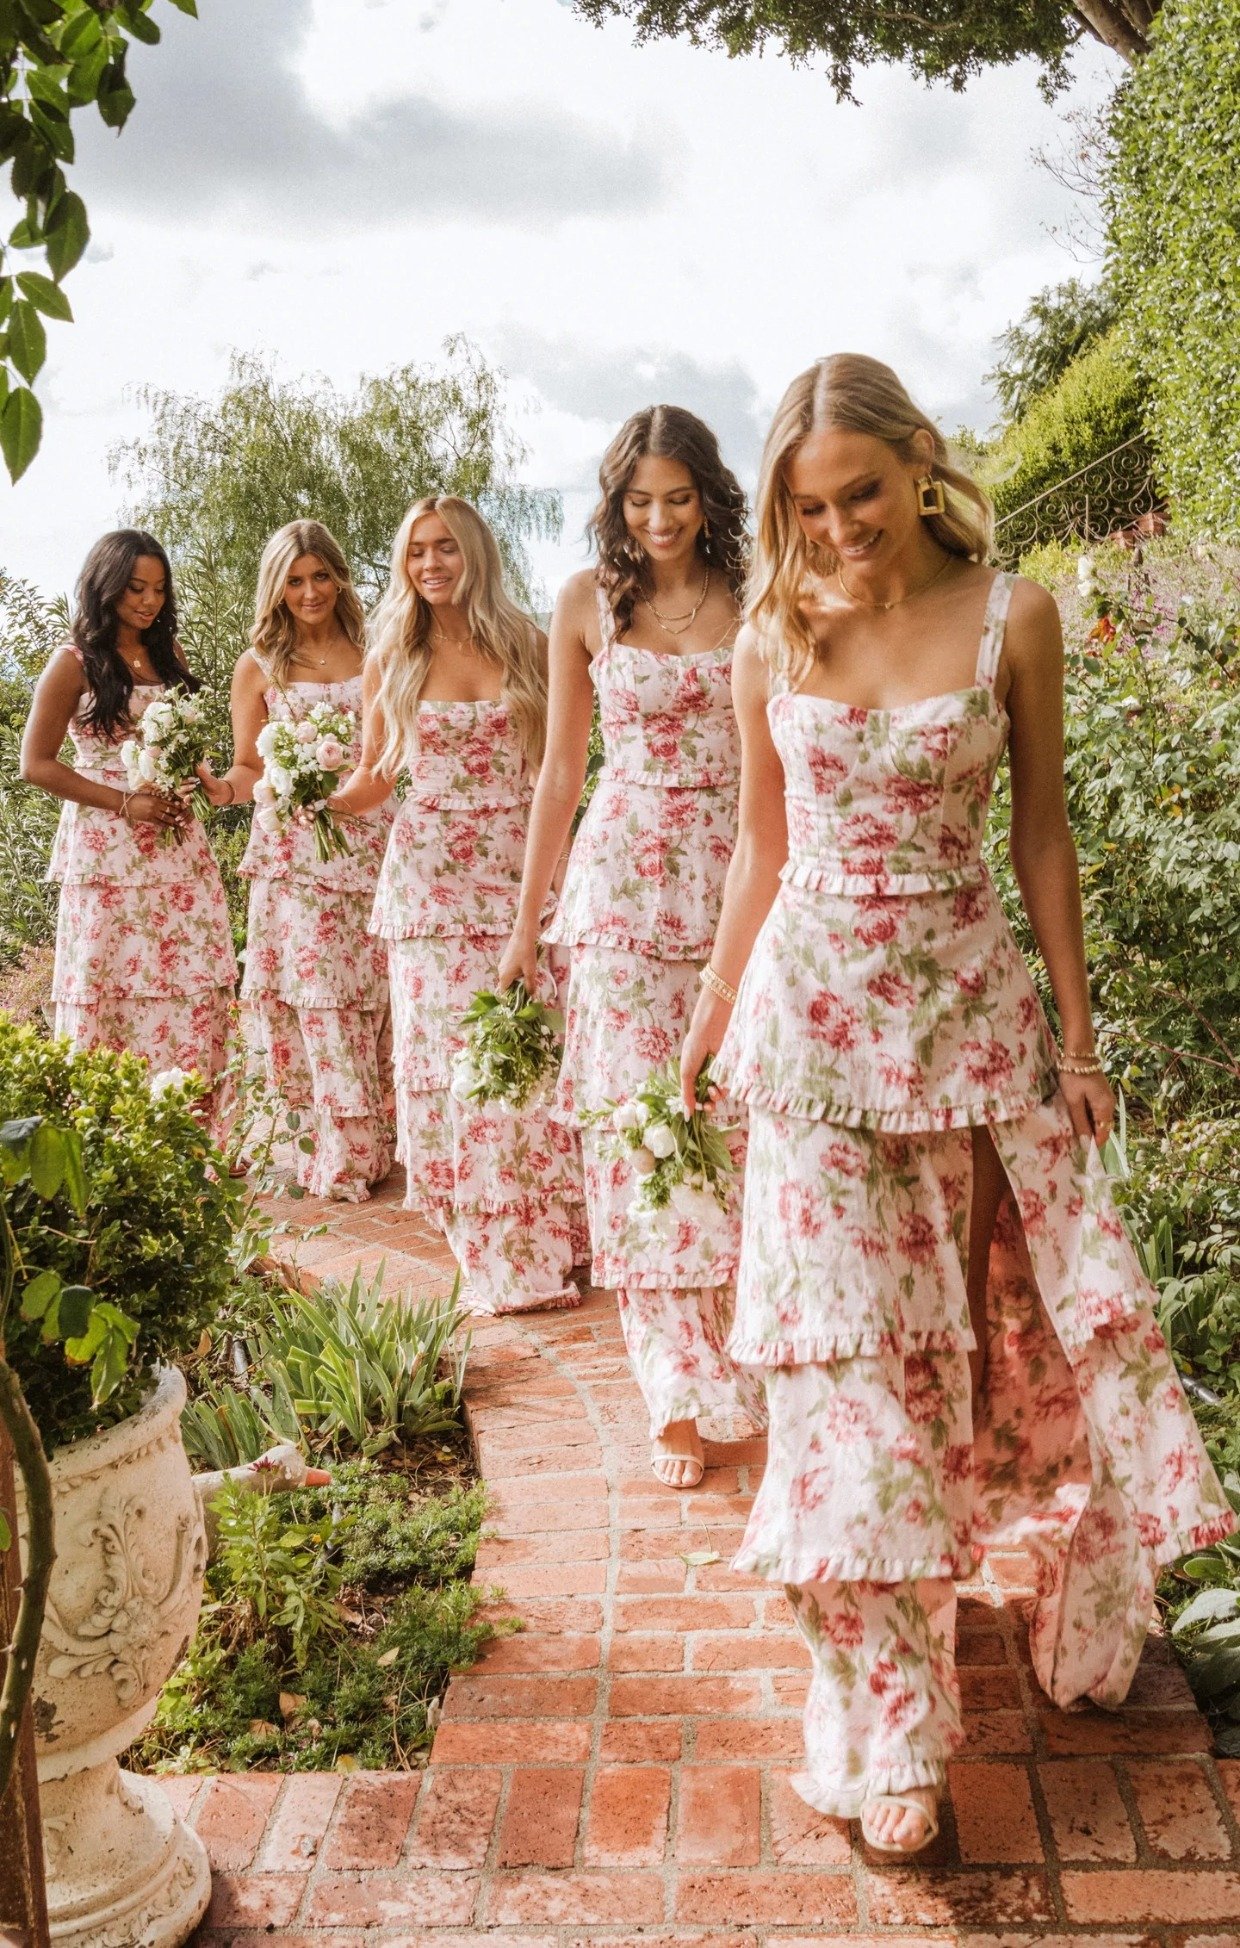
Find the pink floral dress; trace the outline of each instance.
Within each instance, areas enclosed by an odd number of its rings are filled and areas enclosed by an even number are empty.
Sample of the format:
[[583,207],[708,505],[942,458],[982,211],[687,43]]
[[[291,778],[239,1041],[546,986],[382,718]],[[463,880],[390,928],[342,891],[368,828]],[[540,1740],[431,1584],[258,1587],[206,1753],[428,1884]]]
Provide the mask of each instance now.
[[[295,823],[279,834],[266,834],[254,821],[240,873],[251,880],[242,995],[248,1039],[262,1054],[269,1084],[312,1141],[312,1150],[290,1145],[297,1181],[313,1195],[354,1202],[367,1200],[370,1186],[386,1177],[392,1162],[391,1045],[386,951],[367,930],[392,815],[389,807],[381,807],[347,824],[349,855],[317,861],[311,827]],[[271,684],[263,695],[270,720],[297,722],[321,701],[353,713],[359,727],[349,756],[352,764],[360,757],[361,675],[341,682]]]
[[451,1092],[453,1058],[465,1047],[459,1020],[477,991],[494,988],[498,960],[514,924],[533,785],[508,705],[502,701],[422,702],[419,711],[419,749],[391,836],[374,907],[372,930],[389,944],[394,1030],[398,1152],[407,1173],[406,1208],[429,1212],[442,1226],[462,1270],[464,1302],[481,1314],[578,1305],[581,1296],[570,1275],[584,1232],[579,1151],[575,1136],[535,1103],[521,1112],[460,1101]]
[[[850,1816],[869,1792],[938,1783],[960,1732],[951,1641],[951,1579],[967,1577],[988,1545],[1021,1543],[1041,1561],[1041,1593],[1030,1625],[1035,1673],[1054,1702],[1116,1705],[1125,1697],[1148,1626],[1158,1565],[1228,1534],[1236,1523],[1202,1446],[1095,1147],[1077,1140],[1057,1085],[1054,1048],[1041,1008],[980,856],[987,809],[1009,726],[993,692],[1013,578],[997,574],[990,593],[974,686],[894,710],[866,710],[775,689],[768,719],[785,770],[789,849],[781,890],[753,949],[717,1068],[750,1113],[750,1137],[733,1356],[764,1375],[770,1418],[769,1463],[735,1566],[788,1585],[816,1661],[805,1727],[810,1768],[797,1785],[821,1811]],[[974,1126],[987,1127],[1008,1180],[989,1259],[987,1371],[978,1401],[972,1400],[966,1264]]]
[[[61,885],[53,982],[56,1034],[68,1036],[76,1048],[110,1047],[143,1055],[155,1071],[174,1067],[198,1072],[213,1089],[225,1072],[236,974],[228,912],[219,871],[201,824],[195,818],[186,827],[182,843],[162,844],[160,829],[150,822],[131,823],[110,811],[66,801],[63,807],[47,876]],[[129,729],[105,739],[86,727],[84,703],[69,726],[76,771],[125,793],[129,783],[119,753]],[[136,684],[129,708],[134,723],[163,691],[160,684]]]
[[694,655],[663,654],[617,640],[610,605],[599,589],[602,646],[590,669],[598,695],[605,763],[575,839],[559,907],[543,939],[571,951],[565,1051],[556,1114],[581,1127],[595,1285],[617,1289],[626,1346],[650,1414],[652,1436],[673,1420],[759,1413],[759,1391],[726,1354],[740,1233],[740,1178],[730,1210],[708,1229],[679,1214],[656,1226],[629,1216],[638,1181],[629,1160],[610,1156],[608,1133],[587,1118],[626,1097],[678,1051],[696,1000],[698,972],[709,952],[736,833],[740,745],[731,698],[731,648]]

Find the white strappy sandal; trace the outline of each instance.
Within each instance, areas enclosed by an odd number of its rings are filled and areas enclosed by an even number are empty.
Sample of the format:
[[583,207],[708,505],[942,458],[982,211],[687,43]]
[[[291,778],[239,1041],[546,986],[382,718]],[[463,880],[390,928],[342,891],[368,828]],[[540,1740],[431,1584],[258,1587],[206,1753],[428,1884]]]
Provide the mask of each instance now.
[[[877,1795],[867,1802],[860,1819],[861,1830],[866,1843],[876,1852],[895,1857],[912,1857],[924,1851],[938,1836],[940,1829],[936,1812],[910,1793],[886,1793]],[[881,1841],[874,1837],[867,1822],[867,1813],[873,1808],[891,1806],[917,1814],[926,1825],[925,1836],[914,1846],[903,1846]]]

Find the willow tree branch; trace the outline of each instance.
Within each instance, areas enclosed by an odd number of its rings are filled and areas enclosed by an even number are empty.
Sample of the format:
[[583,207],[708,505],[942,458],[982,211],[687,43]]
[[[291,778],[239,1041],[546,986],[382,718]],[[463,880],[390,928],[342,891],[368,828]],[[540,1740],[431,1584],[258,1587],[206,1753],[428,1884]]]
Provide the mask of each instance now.
[[[7,1648],[3,1687],[0,1691],[0,1800],[5,1796],[12,1775],[24,1711],[30,1696],[55,1556],[54,1513],[51,1474],[36,1423],[32,1417],[13,1370],[0,1355],[0,1419],[8,1435],[25,1491],[28,1535],[21,1597],[11,1643]],[[18,1547],[15,1534],[9,1546]]]

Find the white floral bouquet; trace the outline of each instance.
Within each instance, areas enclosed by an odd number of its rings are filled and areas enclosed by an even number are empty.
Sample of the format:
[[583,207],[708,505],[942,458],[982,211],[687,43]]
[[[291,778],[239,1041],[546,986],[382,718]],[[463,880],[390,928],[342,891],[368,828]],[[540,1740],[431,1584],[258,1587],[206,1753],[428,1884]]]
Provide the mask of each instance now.
[[326,800],[337,787],[349,763],[349,753],[357,728],[354,714],[321,701],[297,722],[269,720],[257,737],[257,749],[264,762],[264,772],[254,788],[256,822],[266,834],[281,834],[292,822],[312,823],[316,856],[320,863],[352,852],[336,817],[327,808]]
[[533,997],[519,980],[502,993],[478,991],[461,1019],[467,1045],[454,1060],[451,1088],[456,1099],[481,1103],[498,1102],[518,1111],[545,1099],[563,1054],[563,1015]]
[[669,1209],[710,1229],[728,1202],[728,1184],[737,1171],[726,1139],[737,1126],[718,1123],[709,1114],[711,1084],[708,1063],[704,1065],[696,1084],[697,1107],[690,1117],[684,1110],[678,1061],[674,1059],[652,1073],[632,1098],[607,1104],[594,1120],[611,1126],[610,1153],[631,1158],[640,1182],[629,1210],[632,1218],[646,1218]]
[[[183,784],[195,779],[195,789],[188,802],[195,815],[201,817],[206,798],[195,776],[198,765],[205,761],[208,749],[203,709],[191,694],[181,689],[171,689],[151,703],[139,719],[134,735],[123,742],[120,753],[131,793],[146,788],[178,797]],[[161,829],[161,844],[181,843],[184,835],[178,827]]]

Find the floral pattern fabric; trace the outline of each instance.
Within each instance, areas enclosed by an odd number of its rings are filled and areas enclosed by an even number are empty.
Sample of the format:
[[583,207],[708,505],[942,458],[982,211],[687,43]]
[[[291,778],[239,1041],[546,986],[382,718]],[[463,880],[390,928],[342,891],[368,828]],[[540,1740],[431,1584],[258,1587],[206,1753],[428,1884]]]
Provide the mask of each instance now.
[[[1008,726],[993,696],[1012,578],[994,578],[973,687],[897,711],[864,711],[788,694],[773,695],[768,713],[787,779],[790,851],[781,889],[747,967],[716,1071],[749,1111],[750,1135],[733,1356],[764,1375],[771,1428],[768,1465],[735,1566],[799,1590],[802,1616],[840,1617],[849,1591],[883,1590],[903,1610],[912,1661],[901,1678],[915,1722],[940,1728],[909,1759],[930,1769],[905,1783],[940,1783],[955,1709],[950,1650],[916,1649],[921,1590],[970,1574],[986,1547],[1023,1543],[1040,1562],[1040,1592],[1030,1631],[1035,1671],[1056,1703],[1123,1701],[1147,1630],[1158,1565],[1233,1531],[1236,1521],[1207,1458],[1095,1148],[1078,1140],[1057,1086],[1047,1025],[979,857],[987,805]],[[890,1699],[862,1691],[821,1647],[843,1623],[819,1629],[806,1733],[812,1803],[832,1808],[890,1785],[890,1755],[879,1734]],[[974,1134],[987,1129],[1007,1179],[987,1266],[985,1376],[975,1401],[966,1357],[975,1344],[966,1288]]]
[[[197,1071],[214,1087],[226,1068],[236,968],[226,903],[219,871],[200,822],[191,820],[180,843],[162,844],[160,829],[148,822],[130,823],[110,811],[69,802],[63,806],[47,876],[61,885],[53,981],[57,1034],[67,1034],[76,1047],[107,1046],[142,1054],[156,1070],[173,1066]],[[79,713],[69,725],[75,768],[84,776],[125,793],[129,783],[119,753],[128,729],[109,739],[92,732]],[[163,690],[155,685],[135,685],[129,710],[135,723]]]
[[590,804],[574,841],[560,904],[544,939],[570,951],[565,1050],[556,1098],[556,1115],[581,1126],[595,1285],[617,1290],[626,1345],[656,1433],[670,1422],[705,1415],[737,1422],[760,1413],[760,1390],[723,1351],[731,1318],[738,1247],[743,1133],[734,1140],[738,1171],[732,1204],[706,1226],[672,1213],[658,1223],[634,1221],[628,1212],[638,1184],[630,1159],[609,1156],[605,1133],[587,1119],[634,1091],[678,1050],[696,1002],[698,972],[710,949],[736,832],[740,744],[731,699],[731,649],[684,657],[617,642],[609,606],[600,595],[601,648],[590,669],[597,690],[605,760]]
[[[261,1056],[269,1086],[296,1115],[297,1127],[311,1138],[311,1148],[303,1151],[298,1133],[286,1148],[298,1182],[313,1195],[354,1202],[368,1199],[370,1186],[388,1175],[393,1152],[387,951],[368,933],[368,921],[391,819],[388,806],[347,822],[348,854],[318,861],[310,824],[297,821],[270,835],[254,821],[240,873],[251,880],[242,998],[248,1044]],[[270,720],[298,723],[321,701],[355,713],[356,727],[348,763],[360,757],[361,676],[335,683],[299,682],[268,686],[264,699]]]
[[460,1101],[451,1093],[452,1061],[465,1045],[460,1019],[477,990],[493,987],[499,958],[515,917],[532,785],[508,706],[503,703],[423,703],[419,713],[419,751],[410,769],[410,789],[400,807],[376,897],[372,928],[389,942],[397,1116],[397,1152],[407,1171],[406,1207],[425,1211],[442,1226],[462,1271],[465,1304],[482,1313],[577,1305],[581,1295],[570,1277],[584,1238],[580,1155],[576,1132],[551,1117],[545,1104],[533,1103],[521,1112]]

